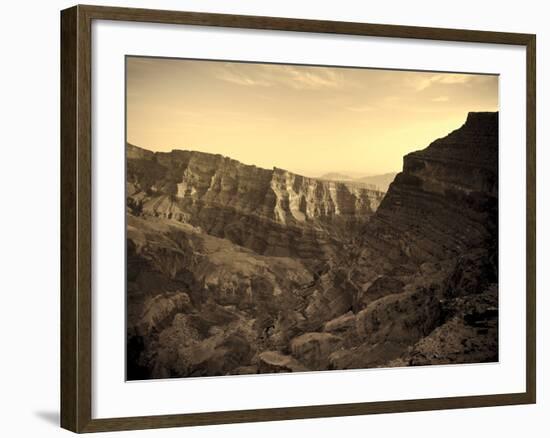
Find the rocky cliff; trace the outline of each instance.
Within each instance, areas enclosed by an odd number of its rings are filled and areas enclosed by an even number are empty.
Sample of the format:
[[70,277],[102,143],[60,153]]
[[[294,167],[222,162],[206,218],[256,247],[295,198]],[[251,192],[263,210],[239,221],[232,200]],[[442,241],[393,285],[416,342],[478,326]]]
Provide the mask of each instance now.
[[498,361],[497,213],[498,201],[498,113],[470,113],[463,126],[420,151],[404,156],[403,171],[397,175],[383,200],[381,193],[345,184],[305,178],[279,169],[267,170],[245,165],[225,157],[186,151],[154,153],[128,145],[127,237],[128,245],[128,375],[130,379],[297,371]]
[[319,256],[331,245],[345,239],[351,229],[364,224],[380,203],[384,194],[378,191],[340,182],[324,181],[308,178],[277,168],[270,170],[243,164],[227,157],[193,151],[175,150],[169,153],[155,153],[127,144],[127,197],[129,209],[136,214],[172,219],[200,227],[211,235],[226,238],[239,245],[270,255],[297,255],[301,257]]
[[[373,364],[422,364],[495,360],[497,354],[498,260],[498,113],[470,113],[463,126],[419,151],[404,156],[403,171],[396,176],[379,208],[364,228],[350,256],[350,276],[359,291],[354,302],[356,330],[368,341],[354,349],[339,352],[339,366],[350,367],[364,366],[370,355]],[[443,337],[437,344],[430,337],[443,332],[454,339],[447,344]],[[373,339],[377,345],[384,345],[380,360],[371,348]],[[397,362],[388,362],[390,346],[402,354],[391,354]],[[464,346],[454,350],[453,357],[448,356],[458,341]],[[418,359],[421,354],[431,359]],[[414,347],[418,341],[423,347]]]
[[464,125],[447,136],[433,142],[426,149],[408,154],[404,158],[403,171],[397,175],[376,215],[368,226],[367,238],[368,246],[378,247],[395,258],[401,257],[419,260],[435,260],[459,254],[470,248],[481,246],[494,239],[497,225],[498,165],[498,113],[470,113]]

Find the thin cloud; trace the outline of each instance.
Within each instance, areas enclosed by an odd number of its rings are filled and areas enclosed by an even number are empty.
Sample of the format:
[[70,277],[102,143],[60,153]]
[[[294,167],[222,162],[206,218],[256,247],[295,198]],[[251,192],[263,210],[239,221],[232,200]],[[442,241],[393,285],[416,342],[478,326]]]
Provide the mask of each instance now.
[[421,77],[413,81],[412,86],[418,91],[422,91],[436,84],[452,85],[461,84],[466,84],[471,81],[474,77],[472,75],[458,74],[453,74],[448,73],[444,74],[440,74],[434,75],[427,77]]
[[284,73],[277,78],[281,83],[295,89],[312,89],[337,88],[343,85],[343,80],[341,76],[333,70],[313,70],[313,68],[307,69],[299,69],[292,67],[286,67],[283,71]]
[[447,96],[439,96],[432,99],[431,98],[432,102],[445,102],[449,101],[449,97]]
[[264,87],[268,87],[272,85],[269,81],[264,80],[260,78],[253,77],[249,75],[244,74],[241,72],[232,71],[229,69],[225,69],[217,74],[218,79],[238,85],[245,86]]
[[226,64],[216,72],[216,77],[221,80],[242,86],[259,87],[266,87],[281,86],[298,90],[307,90],[334,89],[346,85],[345,81],[341,74],[331,70],[317,70],[313,67],[307,68],[298,68],[291,66],[275,66],[271,65],[255,66],[254,71],[247,72],[249,65],[242,65],[238,66]]

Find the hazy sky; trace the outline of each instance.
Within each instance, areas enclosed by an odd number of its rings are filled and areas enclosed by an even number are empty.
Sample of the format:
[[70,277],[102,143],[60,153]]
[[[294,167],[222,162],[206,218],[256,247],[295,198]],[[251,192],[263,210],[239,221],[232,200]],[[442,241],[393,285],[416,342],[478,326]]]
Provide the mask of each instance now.
[[377,174],[401,170],[403,154],[424,148],[432,141],[459,127],[469,111],[498,111],[498,76],[343,68],[128,57],[127,62],[127,140],[132,144],[155,151],[169,151],[173,149],[188,149],[226,155],[245,163],[267,168],[278,167],[309,176],[317,176],[329,172],[342,172],[357,176]]

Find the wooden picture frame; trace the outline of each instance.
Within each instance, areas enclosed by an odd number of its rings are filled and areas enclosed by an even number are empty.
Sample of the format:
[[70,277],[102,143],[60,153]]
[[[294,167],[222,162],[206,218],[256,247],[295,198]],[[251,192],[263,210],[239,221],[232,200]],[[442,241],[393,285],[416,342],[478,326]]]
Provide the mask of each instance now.
[[[536,403],[535,224],[536,211],[535,200],[535,136],[536,81],[535,77],[536,35],[526,34],[372,24],[267,17],[88,6],[78,6],[61,11],[61,427],[76,432],[90,432],[297,419],[508,405]],[[92,326],[91,251],[92,241],[91,188],[92,170],[91,141],[92,93],[91,89],[92,43],[91,27],[93,20],[106,20],[287,31],[482,43],[525,46],[526,50],[526,95],[527,211],[527,256],[526,391],[520,393],[326,405],[169,415],[92,419]]]

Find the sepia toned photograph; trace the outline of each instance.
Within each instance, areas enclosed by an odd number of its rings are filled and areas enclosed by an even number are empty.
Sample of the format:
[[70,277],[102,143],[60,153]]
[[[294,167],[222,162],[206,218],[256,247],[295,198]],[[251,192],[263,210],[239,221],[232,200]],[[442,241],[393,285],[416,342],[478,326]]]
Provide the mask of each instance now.
[[126,379],[137,380],[498,362],[498,144],[499,76],[469,73],[392,70],[337,66],[322,66],[126,56]]

